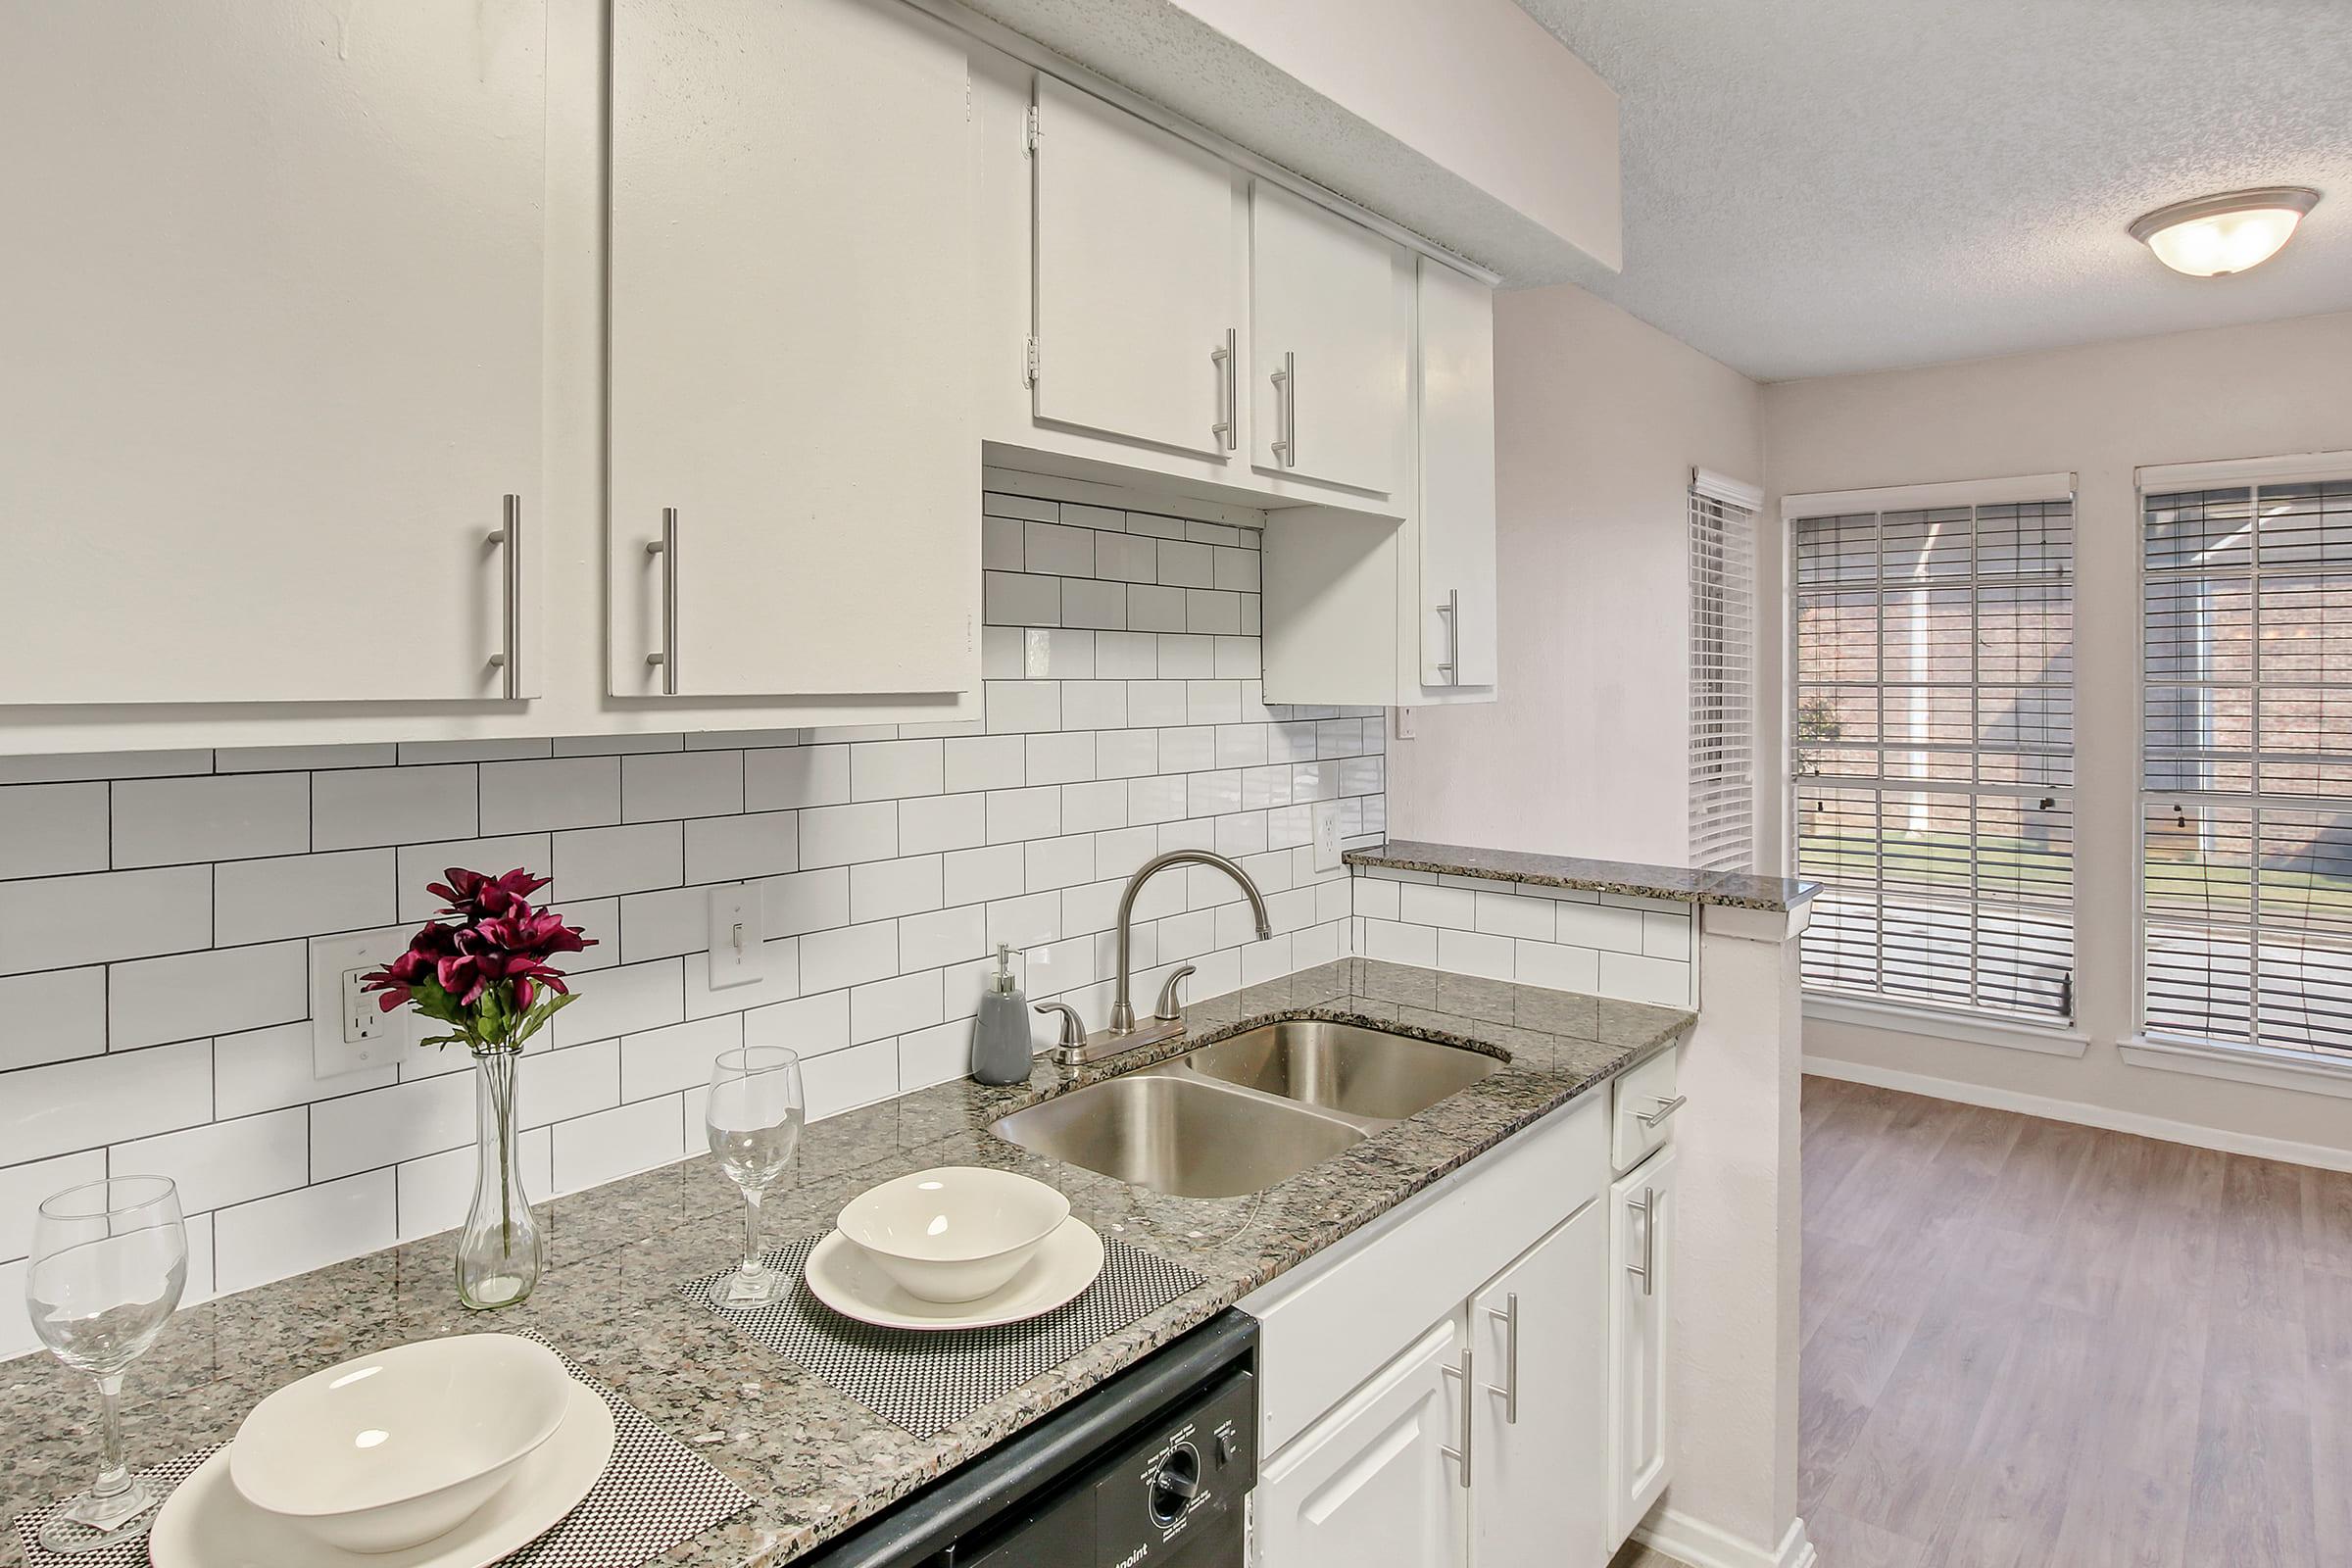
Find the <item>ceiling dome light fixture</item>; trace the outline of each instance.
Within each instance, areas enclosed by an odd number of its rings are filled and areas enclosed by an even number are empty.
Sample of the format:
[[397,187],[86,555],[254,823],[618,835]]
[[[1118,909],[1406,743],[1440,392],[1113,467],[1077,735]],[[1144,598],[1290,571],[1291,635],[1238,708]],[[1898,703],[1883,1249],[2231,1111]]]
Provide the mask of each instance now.
[[2298,186],[2277,186],[2224,193],[2172,204],[2144,215],[2130,225],[2131,236],[2145,243],[2168,268],[2190,276],[2220,276],[2245,271],[2276,255],[2293,234],[2302,217],[2321,199],[2319,190]]

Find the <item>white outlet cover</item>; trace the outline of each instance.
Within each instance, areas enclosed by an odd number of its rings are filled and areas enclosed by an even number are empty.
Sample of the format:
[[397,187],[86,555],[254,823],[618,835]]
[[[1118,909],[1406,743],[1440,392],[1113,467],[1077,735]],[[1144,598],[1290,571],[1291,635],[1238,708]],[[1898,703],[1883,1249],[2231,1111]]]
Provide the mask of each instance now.
[[[345,972],[358,967],[375,968],[391,961],[404,952],[413,929],[403,926],[310,940],[308,956],[315,1078],[323,1080],[396,1064],[414,1038],[411,1015],[404,1011],[381,1016],[384,1026],[371,1039],[347,1041],[343,1000]],[[376,1006],[377,999],[370,994],[366,1005]]]
[[1408,706],[1401,706],[1393,710],[1395,739],[1409,740],[1415,738],[1417,729],[1415,710]]
[[1343,863],[1340,837],[1340,807],[1338,802],[1320,802],[1313,807],[1314,866],[1317,871],[1340,869]]

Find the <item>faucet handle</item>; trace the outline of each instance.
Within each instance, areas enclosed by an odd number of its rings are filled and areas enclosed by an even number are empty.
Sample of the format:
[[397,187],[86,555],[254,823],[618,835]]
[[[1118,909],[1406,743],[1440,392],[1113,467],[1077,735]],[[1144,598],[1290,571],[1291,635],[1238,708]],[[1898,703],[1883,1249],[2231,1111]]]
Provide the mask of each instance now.
[[1155,1007],[1154,1016],[1157,1021],[1181,1021],[1183,1016],[1179,988],[1182,981],[1197,972],[1197,966],[1187,963],[1175,970],[1164,983]]
[[1041,1014],[1060,1014],[1059,1034],[1055,1050],[1056,1060],[1071,1061],[1084,1048],[1088,1034],[1083,1018],[1073,1006],[1063,1003],[1048,1002],[1034,1004],[1033,1010]]

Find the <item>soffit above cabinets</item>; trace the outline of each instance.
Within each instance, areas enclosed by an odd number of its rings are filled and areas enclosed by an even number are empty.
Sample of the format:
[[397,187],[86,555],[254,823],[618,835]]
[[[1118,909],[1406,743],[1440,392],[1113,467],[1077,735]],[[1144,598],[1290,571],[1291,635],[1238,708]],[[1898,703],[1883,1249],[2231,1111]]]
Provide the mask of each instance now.
[[1477,264],[1508,282],[1544,280],[1621,265],[1618,98],[1600,77],[1509,0],[921,0],[916,1],[1043,69],[1067,74],[1071,64]]

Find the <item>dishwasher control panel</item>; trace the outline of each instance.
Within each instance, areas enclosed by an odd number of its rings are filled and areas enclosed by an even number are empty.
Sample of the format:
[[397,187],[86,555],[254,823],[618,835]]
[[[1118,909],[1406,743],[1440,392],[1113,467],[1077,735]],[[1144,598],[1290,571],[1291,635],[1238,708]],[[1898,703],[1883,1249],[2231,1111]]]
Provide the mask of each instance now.
[[1247,1496],[1254,1484],[1256,1468],[1254,1382],[1249,1371],[1236,1371],[1204,1393],[1201,1399],[1170,1417],[1099,1472],[1093,1487],[1096,1542],[1094,1568],[1147,1568],[1240,1563]]

